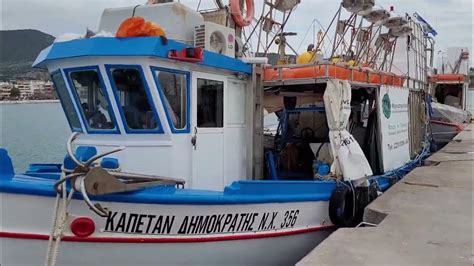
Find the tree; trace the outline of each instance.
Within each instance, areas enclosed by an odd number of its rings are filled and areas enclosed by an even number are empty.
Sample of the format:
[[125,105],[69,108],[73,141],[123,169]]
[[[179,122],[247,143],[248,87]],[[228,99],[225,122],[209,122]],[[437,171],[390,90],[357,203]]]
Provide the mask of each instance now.
[[10,91],[10,97],[15,97],[15,98],[20,96],[21,93],[19,89],[14,87],[14,89],[13,87]]

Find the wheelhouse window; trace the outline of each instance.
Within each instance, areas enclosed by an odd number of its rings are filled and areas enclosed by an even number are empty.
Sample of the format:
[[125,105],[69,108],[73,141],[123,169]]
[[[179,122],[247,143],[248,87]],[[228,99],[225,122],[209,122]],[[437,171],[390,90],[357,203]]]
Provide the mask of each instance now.
[[156,69],[154,72],[162,98],[163,104],[167,114],[170,124],[174,129],[179,130],[187,129],[188,121],[188,97],[187,74],[172,72]]
[[73,102],[67,89],[66,84],[62,75],[59,70],[51,75],[52,80],[66,116],[72,130],[72,131],[76,131],[81,132],[82,130],[81,124],[77,113],[74,107]]
[[73,70],[69,71],[69,75],[72,87],[75,92],[81,110],[85,121],[90,131],[101,130],[114,130],[116,127],[107,97],[106,91],[101,81],[98,70],[94,69],[85,69],[76,71]]
[[109,67],[108,70],[111,75],[111,82],[113,82],[117,101],[121,110],[122,118],[125,122],[128,130],[145,132],[148,130],[158,131],[159,129],[158,120],[156,116],[156,112],[152,109],[152,105],[151,96],[149,95],[140,70],[135,68],[121,68]]
[[224,84],[222,81],[218,81],[203,79],[197,79],[197,126],[203,128],[223,128],[224,96],[224,91],[223,93]]

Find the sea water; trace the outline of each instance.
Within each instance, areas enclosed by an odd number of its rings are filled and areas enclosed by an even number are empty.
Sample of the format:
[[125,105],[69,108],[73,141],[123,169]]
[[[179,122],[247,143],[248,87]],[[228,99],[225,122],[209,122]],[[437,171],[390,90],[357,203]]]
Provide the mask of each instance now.
[[0,147],[6,148],[12,158],[16,173],[21,173],[25,171],[30,163],[61,163],[66,153],[66,142],[71,132],[65,116],[62,110],[60,103],[35,103],[31,104],[0,104]]

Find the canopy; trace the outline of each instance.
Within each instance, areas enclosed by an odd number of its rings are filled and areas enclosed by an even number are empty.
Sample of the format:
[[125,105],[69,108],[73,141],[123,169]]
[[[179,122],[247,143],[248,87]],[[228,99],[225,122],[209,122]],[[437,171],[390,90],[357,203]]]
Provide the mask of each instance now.
[[369,176],[373,175],[372,169],[359,144],[351,134],[346,130],[351,112],[351,87],[348,81],[344,80],[339,80],[329,79],[324,96],[324,101],[328,124],[330,131],[329,133],[332,155],[333,153],[334,161],[331,167],[331,172],[339,177],[341,176],[346,180],[360,180]]

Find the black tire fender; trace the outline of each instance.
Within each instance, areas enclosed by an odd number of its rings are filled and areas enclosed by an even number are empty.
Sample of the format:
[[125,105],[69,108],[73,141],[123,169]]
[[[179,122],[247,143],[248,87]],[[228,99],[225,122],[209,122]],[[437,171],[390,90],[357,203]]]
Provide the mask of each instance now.
[[333,192],[330,199],[329,204],[329,215],[331,220],[333,224],[339,227],[353,227],[355,222],[355,215],[357,215],[357,209],[355,214],[354,212],[355,204],[353,191],[349,188],[345,186],[338,186]]

